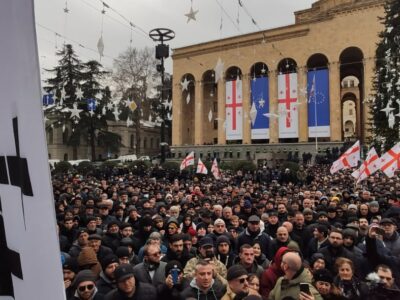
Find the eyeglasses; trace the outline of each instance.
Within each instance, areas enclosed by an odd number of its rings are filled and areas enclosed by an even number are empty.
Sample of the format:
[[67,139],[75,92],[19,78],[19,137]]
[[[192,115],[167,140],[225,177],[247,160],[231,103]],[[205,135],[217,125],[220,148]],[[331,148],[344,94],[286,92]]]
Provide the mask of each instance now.
[[79,285],[78,289],[80,292],[84,292],[86,290],[90,291],[94,288],[94,284],[88,284],[90,285],[80,286]]
[[149,254],[149,256],[152,256],[156,257],[161,255],[161,252],[157,252],[153,254]]
[[241,278],[237,280],[242,284],[246,282],[247,282],[248,278],[249,277],[243,277],[245,278]]

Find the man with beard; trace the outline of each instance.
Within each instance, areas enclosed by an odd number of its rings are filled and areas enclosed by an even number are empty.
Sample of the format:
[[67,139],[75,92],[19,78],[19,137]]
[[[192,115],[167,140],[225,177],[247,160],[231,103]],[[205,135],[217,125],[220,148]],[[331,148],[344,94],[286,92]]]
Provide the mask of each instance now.
[[101,261],[102,270],[99,277],[101,277],[96,281],[96,285],[98,289],[101,294],[105,295],[116,287],[114,273],[115,269],[117,268],[119,264],[118,259],[115,255],[111,254],[107,256]]
[[81,270],[76,276],[72,285],[75,291],[74,296],[69,300],[103,300],[104,296],[98,292],[95,282],[95,277],[94,273],[90,270]]
[[249,217],[247,222],[247,226],[246,230],[239,235],[237,244],[237,248],[240,249],[241,246],[245,244],[250,244],[250,245],[254,243],[254,241],[259,241],[261,248],[263,254],[267,256],[268,259],[271,259],[268,256],[268,250],[270,246],[270,242],[271,240],[269,236],[265,232],[261,232],[260,225],[260,219],[257,215],[253,215]]
[[128,215],[125,219],[125,223],[126,222],[132,225],[132,229],[137,230],[140,228],[140,218],[138,214],[137,210],[135,206],[132,205],[128,207]]
[[165,269],[166,263],[161,261],[161,251],[159,245],[149,244],[144,247],[144,259],[143,263],[136,265],[133,269],[136,280],[139,282],[152,284],[156,286],[165,282]]
[[100,237],[103,233],[103,232],[99,227],[98,229],[97,224],[96,218],[95,216],[91,216],[86,219],[86,227],[88,231],[89,235],[96,234],[100,235]]
[[186,247],[184,247],[183,239],[183,235],[181,234],[175,234],[170,237],[169,242],[168,249],[166,255],[160,260],[167,263],[173,260],[178,261],[180,262],[183,267],[184,267],[189,259],[193,258],[193,257],[188,251]]
[[232,249],[231,242],[228,237],[222,235],[217,238],[216,243],[216,249],[217,253],[216,255],[217,259],[223,263],[226,267],[228,269],[232,266],[235,260],[236,256]]
[[265,227],[264,232],[269,236],[273,238],[277,237],[276,236],[276,232],[279,226],[280,226],[279,222],[278,213],[275,211],[269,211],[268,214],[268,224],[265,225]]
[[76,239],[71,247],[69,252],[70,256],[74,257],[78,257],[79,254],[82,248],[88,246],[89,240],[88,242],[89,235],[87,230],[86,229],[82,229],[78,231],[78,234],[77,239]]
[[120,243],[119,229],[119,223],[116,219],[115,221],[110,221],[107,226],[107,231],[103,237],[102,240],[102,244],[110,248],[115,252]]

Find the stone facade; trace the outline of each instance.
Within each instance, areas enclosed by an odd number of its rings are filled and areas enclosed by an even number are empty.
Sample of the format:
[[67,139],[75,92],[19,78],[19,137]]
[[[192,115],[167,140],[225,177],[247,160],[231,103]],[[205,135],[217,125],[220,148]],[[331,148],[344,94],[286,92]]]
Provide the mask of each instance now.
[[[375,51],[379,33],[383,28],[378,18],[384,15],[383,5],[385,0],[320,0],[313,4],[312,8],[295,12],[296,23],[292,25],[190,46],[174,49],[173,60],[174,79],[173,88],[173,100],[172,151],[185,153],[188,148],[214,144],[220,147],[228,147],[224,128],[221,121],[225,119],[225,83],[232,78],[232,68],[243,81],[243,139],[237,142],[244,147],[258,142],[251,140],[251,129],[249,113],[251,107],[250,94],[250,81],[259,64],[267,66],[269,85],[270,111],[277,111],[277,76],[280,71],[279,66],[289,61],[293,62],[298,75],[298,90],[307,86],[307,71],[322,62],[329,71],[329,88],[331,131],[330,138],[321,139],[321,142],[340,143],[347,139],[343,111],[343,102],[349,99],[349,94],[353,95],[355,122],[355,134],[363,143],[369,136],[368,126],[369,107],[362,101],[371,94]],[[315,142],[308,135],[307,105],[299,105],[299,136],[297,141],[283,141],[278,138],[278,123],[270,121],[270,138],[264,142],[267,148],[277,144],[297,142],[302,145]],[[224,78],[214,84],[213,71],[219,57],[224,63]],[[342,85],[344,79],[355,77],[360,84],[350,87]],[[185,79],[190,81],[188,92],[182,91],[181,82]],[[299,94],[298,102],[307,102],[307,96]],[[207,119],[211,110],[213,117],[212,123]]]

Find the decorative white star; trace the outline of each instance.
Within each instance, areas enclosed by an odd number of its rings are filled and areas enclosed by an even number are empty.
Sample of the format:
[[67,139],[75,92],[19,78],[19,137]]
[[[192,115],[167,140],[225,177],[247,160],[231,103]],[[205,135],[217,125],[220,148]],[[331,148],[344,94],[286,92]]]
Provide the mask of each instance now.
[[76,118],[74,121],[75,124],[78,124],[79,122],[78,118],[77,120]]
[[254,125],[255,122],[257,117],[257,109],[254,101],[252,104],[252,106],[250,112],[250,116],[252,124]]
[[76,98],[76,99],[81,100],[83,97],[83,92],[80,87],[77,87],[75,92]]
[[66,92],[64,86],[63,89],[61,91],[60,102],[64,100],[66,97]]
[[190,94],[190,93],[188,93],[186,98],[186,102],[188,105],[191,99]]
[[101,119],[102,115],[101,117],[101,114],[98,114],[97,117],[99,119]]
[[172,108],[172,101],[168,102],[168,100],[165,100],[163,103],[163,105],[166,109],[171,110]]
[[261,73],[264,74],[265,74],[267,70],[266,71],[264,64],[262,70],[261,68]]
[[114,115],[116,121],[119,121],[119,112],[117,107],[116,106],[113,112],[113,116]]
[[198,10],[193,10],[193,7],[191,7],[190,10],[190,12],[184,15],[189,19],[187,19],[187,23],[191,20],[196,21],[196,16],[195,16],[198,12]]
[[263,108],[265,103],[265,100],[263,98],[259,98],[261,99],[257,102],[259,103],[259,108]]
[[391,127],[391,130],[394,126],[395,122],[395,118],[393,113],[391,111],[389,114],[388,121],[388,125],[390,129]]
[[211,108],[210,109],[210,110],[208,114],[208,119],[210,123],[212,120],[213,114]]
[[89,113],[89,114],[92,118],[95,114],[94,111],[90,110]]
[[126,123],[127,127],[131,127],[129,126],[133,125],[133,121],[129,118],[131,117],[128,117]]
[[219,57],[216,65],[214,69],[215,75],[215,83],[217,83],[219,79],[222,79],[223,77],[224,68],[224,64],[220,57]]
[[104,95],[100,92],[98,92],[95,97],[96,98],[100,100],[102,100],[103,96]]
[[113,106],[113,105],[110,101],[107,105],[107,109],[110,110],[112,110]]
[[78,109],[77,107],[77,103],[73,103],[73,109],[69,109],[69,110],[71,113],[70,118],[76,117],[77,119],[81,119],[80,118],[79,114],[83,111],[82,109]]
[[185,80],[180,83],[182,88],[182,91],[188,90],[188,83],[189,85],[190,81],[188,81],[186,77],[183,79]]
[[388,102],[385,108],[380,110],[383,112],[385,112],[386,116],[388,117],[391,111],[395,109],[392,107],[390,107],[391,101],[388,101]]

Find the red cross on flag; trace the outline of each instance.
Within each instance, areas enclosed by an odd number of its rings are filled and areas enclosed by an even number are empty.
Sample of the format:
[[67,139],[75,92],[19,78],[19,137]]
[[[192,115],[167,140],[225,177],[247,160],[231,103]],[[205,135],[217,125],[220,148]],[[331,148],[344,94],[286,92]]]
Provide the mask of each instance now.
[[205,165],[201,160],[199,157],[198,162],[196,173],[204,174],[208,174],[208,171]]
[[397,171],[400,167],[400,142],[393,147],[391,149],[381,156],[380,167],[380,168],[389,178],[394,176],[396,169]]
[[358,162],[360,159],[360,144],[358,140],[354,145],[349,148],[341,157],[332,164],[330,171],[331,175],[342,169],[352,168],[357,166]]
[[219,169],[217,160],[216,157],[213,161],[211,169],[211,172],[215,178],[216,180],[220,179],[221,175],[220,169]]
[[374,148],[373,146],[369,151],[366,159],[362,164],[359,169],[353,172],[352,176],[356,178],[358,183],[365,179],[376,172],[379,168],[380,166],[380,162],[379,157]]
[[290,73],[286,74],[278,75],[278,109],[280,117],[279,120],[279,138],[297,138],[299,129],[298,128],[298,112],[296,102],[297,104],[297,73]]
[[187,167],[191,165],[194,165],[194,151],[193,151],[189,153],[182,162],[180,166],[180,171],[181,171]]
[[225,107],[226,109],[226,140],[241,140],[242,138],[243,111],[242,102],[242,81],[238,79],[239,80],[227,81],[226,84],[226,103]]

